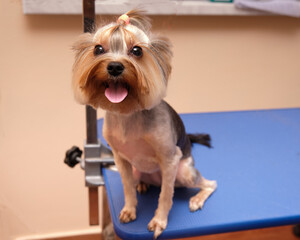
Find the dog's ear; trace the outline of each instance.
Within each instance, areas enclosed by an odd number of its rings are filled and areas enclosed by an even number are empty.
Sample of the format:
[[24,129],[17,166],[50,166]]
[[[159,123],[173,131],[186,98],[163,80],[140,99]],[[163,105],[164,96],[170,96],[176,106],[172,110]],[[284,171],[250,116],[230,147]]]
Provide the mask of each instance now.
[[87,70],[87,68],[92,60],[93,49],[94,49],[95,44],[93,41],[93,35],[90,33],[85,33],[81,35],[80,35],[76,42],[72,45],[72,50],[75,51],[75,60],[73,66],[73,78],[81,78],[76,80],[80,86],[86,85],[85,84],[86,79],[82,79],[84,75],[84,74]]
[[83,52],[90,47],[94,45],[93,40],[93,34],[89,33],[83,33],[85,34],[81,34],[72,46],[72,50],[75,51],[76,56],[75,57],[76,60],[82,56]]
[[78,39],[72,46],[72,50],[75,51],[75,60],[73,66],[73,71],[72,82],[75,99],[79,102],[83,104],[87,103],[86,102],[86,98],[83,93],[82,89],[85,85],[87,80],[92,59],[91,56],[92,56],[94,47],[93,36],[91,33],[87,33],[80,35]]
[[164,37],[157,37],[151,40],[151,48],[154,54],[160,65],[164,76],[167,82],[171,73],[171,69],[172,69],[171,65],[171,61],[173,54],[172,49],[172,45],[169,39]]

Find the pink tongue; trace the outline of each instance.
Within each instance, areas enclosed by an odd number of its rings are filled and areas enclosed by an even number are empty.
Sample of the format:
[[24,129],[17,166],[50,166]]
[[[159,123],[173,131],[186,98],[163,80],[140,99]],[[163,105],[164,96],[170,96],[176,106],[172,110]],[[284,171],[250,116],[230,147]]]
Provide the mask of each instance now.
[[119,103],[123,101],[126,97],[128,94],[128,92],[126,88],[121,84],[110,83],[108,88],[106,88],[105,93],[105,95],[110,102],[115,103]]

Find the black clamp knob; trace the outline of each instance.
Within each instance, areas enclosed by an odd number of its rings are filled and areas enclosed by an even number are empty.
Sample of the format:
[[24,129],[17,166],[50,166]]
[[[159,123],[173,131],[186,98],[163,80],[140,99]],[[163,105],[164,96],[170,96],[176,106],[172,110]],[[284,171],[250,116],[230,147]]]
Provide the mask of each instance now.
[[64,163],[68,165],[68,166],[73,168],[77,163],[79,163],[81,158],[82,152],[77,146],[74,146],[66,152],[66,157],[65,155]]

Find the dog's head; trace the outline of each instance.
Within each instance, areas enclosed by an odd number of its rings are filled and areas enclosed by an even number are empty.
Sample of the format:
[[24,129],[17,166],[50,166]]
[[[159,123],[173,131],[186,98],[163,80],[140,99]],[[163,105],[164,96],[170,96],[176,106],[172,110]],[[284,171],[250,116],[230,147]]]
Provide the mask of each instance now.
[[171,45],[168,39],[160,37],[155,37],[151,36],[149,31],[151,26],[148,17],[144,16],[142,11],[132,10],[118,18],[118,20],[99,29],[93,34],[87,33],[82,35],[78,41],[74,44],[73,48],[76,52],[76,57],[73,69],[73,89],[75,94],[75,98],[81,103],[90,105],[97,109],[99,107],[105,110],[126,114],[145,109],[150,109],[159,103],[166,93],[167,84],[171,70],[171,58],[172,56]]

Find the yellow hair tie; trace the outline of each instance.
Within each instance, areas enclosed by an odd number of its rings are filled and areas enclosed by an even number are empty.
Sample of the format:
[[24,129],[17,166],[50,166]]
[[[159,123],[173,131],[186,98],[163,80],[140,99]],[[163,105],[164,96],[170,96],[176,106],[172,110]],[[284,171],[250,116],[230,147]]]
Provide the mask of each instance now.
[[118,19],[117,23],[121,23],[121,21],[125,22],[126,25],[130,24],[129,23],[129,16],[125,14],[121,15]]

